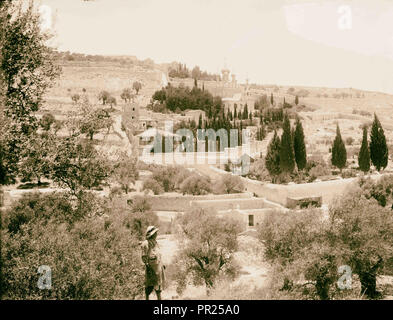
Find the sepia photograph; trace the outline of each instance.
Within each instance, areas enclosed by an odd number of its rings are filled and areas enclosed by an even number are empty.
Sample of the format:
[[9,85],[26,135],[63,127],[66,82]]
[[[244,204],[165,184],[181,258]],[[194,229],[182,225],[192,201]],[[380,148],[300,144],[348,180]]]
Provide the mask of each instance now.
[[393,0],[0,0],[0,300],[63,300],[125,301],[142,305],[146,316],[180,318],[196,316],[239,317],[247,312],[245,303],[282,301],[349,300],[393,300]]

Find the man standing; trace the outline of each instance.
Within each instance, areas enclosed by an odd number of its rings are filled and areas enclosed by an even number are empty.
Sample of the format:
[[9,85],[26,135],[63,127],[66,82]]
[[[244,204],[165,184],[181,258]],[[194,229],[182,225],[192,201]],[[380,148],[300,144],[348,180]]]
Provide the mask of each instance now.
[[165,278],[164,271],[165,266],[162,265],[161,255],[159,251],[159,246],[156,240],[159,229],[154,226],[149,226],[146,231],[146,240],[142,242],[142,260],[145,265],[146,269],[145,276],[145,290],[146,300],[149,300],[149,296],[154,289],[157,296],[157,300],[161,300],[161,292],[163,288]]

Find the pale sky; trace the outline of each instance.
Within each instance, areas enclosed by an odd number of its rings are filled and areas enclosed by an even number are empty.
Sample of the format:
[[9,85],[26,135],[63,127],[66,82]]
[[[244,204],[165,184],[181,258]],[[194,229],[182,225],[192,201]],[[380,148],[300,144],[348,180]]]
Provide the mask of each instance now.
[[52,18],[52,28],[56,35],[55,43],[60,50],[91,54],[120,55],[134,55],[141,59],[150,58],[159,63],[176,61],[185,62],[190,69],[196,64],[203,70],[218,73],[226,64],[241,82],[248,77],[252,83],[268,84],[343,87],[349,87],[393,93],[393,1],[387,0],[326,1],[288,0],[100,0],[86,2],[81,0],[37,0],[38,4],[48,6]]

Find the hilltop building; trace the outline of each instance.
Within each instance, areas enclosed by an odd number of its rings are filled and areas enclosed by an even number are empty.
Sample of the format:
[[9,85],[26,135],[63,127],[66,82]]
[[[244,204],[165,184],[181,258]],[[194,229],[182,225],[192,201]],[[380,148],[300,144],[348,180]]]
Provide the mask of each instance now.
[[230,70],[226,68],[225,68],[221,70],[222,74],[222,82],[225,83],[229,83],[229,78]]

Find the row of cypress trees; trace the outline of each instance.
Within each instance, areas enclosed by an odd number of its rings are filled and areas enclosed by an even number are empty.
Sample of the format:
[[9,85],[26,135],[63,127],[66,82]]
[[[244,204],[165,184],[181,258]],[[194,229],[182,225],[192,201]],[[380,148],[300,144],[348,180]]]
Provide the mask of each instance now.
[[289,118],[287,113],[285,113],[283,123],[283,132],[281,138],[278,136],[275,130],[273,138],[269,143],[265,162],[266,167],[272,177],[278,176],[282,173],[291,174],[297,165],[298,170],[302,170],[306,167],[307,161],[306,147],[304,140],[304,133],[301,121],[297,116],[294,130],[292,132]]
[[[295,129],[291,130],[290,120],[287,113],[285,113],[283,123],[283,131],[281,139],[275,130],[273,138],[269,143],[265,163],[267,169],[273,178],[283,173],[291,174],[294,170],[296,165],[298,170],[302,170],[306,167],[307,161],[307,155],[302,124],[298,116],[295,123]],[[374,114],[374,119],[371,130],[370,139],[370,144],[368,143],[367,134],[367,127],[363,127],[363,135],[362,144],[358,156],[359,168],[364,172],[368,172],[372,163],[378,171],[385,168],[388,163],[388,149],[383,128],[376,114]],[[337,124],[336,135],[332,148],[332,164],[341,170],[346,166],[347,158],[347,154],[344,142],[342,138],[339,126]]]
[[[370,145],[368,142],[367,133],[367,127],[363,126],[363,135],[362,142],[358,157],[359,168],[364,172],[368,172],[372,163],[378,171],[385,169],[388,163],[388,149],[383,128],[376,114],[374,114],[374,119],[371,130],[370,139]],[[332,164],[342,170],[346,165],[347,156],[344,142],[341,137],[339,126],[337,125],[336,137],[333,144],[332,153]]]

